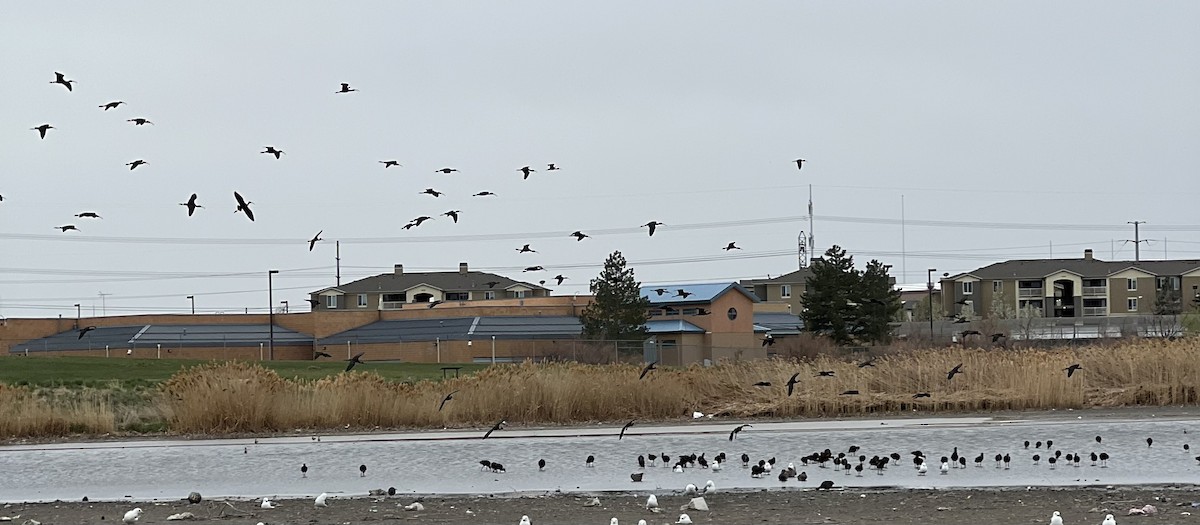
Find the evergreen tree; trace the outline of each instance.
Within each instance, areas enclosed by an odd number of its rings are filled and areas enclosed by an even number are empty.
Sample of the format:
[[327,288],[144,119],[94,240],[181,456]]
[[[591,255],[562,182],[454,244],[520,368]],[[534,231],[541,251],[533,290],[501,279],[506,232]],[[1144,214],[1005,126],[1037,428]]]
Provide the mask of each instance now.
[[891,332],[890,323],[902,308],[899,291],[894,289],[888,271],[890,267],[877,260],[871,260],[859,276],[857,306],[856,326],[853,332],[858,340],[878,344],[888,342]]
[[812,262],[809,275],[806,279],[806,289],[802,299],[804,309],[801,314],[805,330],[816,333],[826,335],[839,344],[848,344],[852,342],[852,318],[855,314],[851,303],[855,296],[859,279],[853,263],[853,257],[846,257],[846,251],[835,244],[820,258]]
[[645,322],[650,300],[640,294],[640,283],[635,280],[632,269],[626,267],[626,261],[620,251],[615,251],[606,259],[603,270],[598,277],[590,281],[590,291],[594,296],[592,301],[580,314],[584,337],[591,339],[608,340],[641,340],[645,338]]

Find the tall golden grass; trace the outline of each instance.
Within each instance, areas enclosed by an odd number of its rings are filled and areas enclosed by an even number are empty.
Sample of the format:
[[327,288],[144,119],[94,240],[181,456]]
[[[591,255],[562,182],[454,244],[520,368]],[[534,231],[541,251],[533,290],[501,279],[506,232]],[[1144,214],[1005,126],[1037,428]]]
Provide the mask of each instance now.
[[[824,357],[801,361],[757,360],[682,369],[658,369],[639,381],[639,365],[524,364],[493,367],[475,375],[438,382],[393,384],[370,372],[354,372],[316,381],[284,379],[268,369],[242,362],[214,363],[185,370],[162,384],[162,411],[172,432],[212,434],[330,428],[454,427],[490,424],[501,417],[509,422],[559,424],[632,419],[658,420],[686,417],[694,410],[733,417],[807,417],[921,411],[973,411],[1095,407],[1100,406],[1197,404],[1200,384],[1200,341],[1182,340],[1173,342],[1141,340],[1112,345],[1056,350],[933,349],[879,357],[871,367],[859,367],[855,362]],[[800,381],[793,396],[787,396],[783,384],[797,371]],[[1068,380],[1062,369],[1076,362],[1084,368]],[[949,381],[946,372],[961,362],[964,374]],[[446,394],[459,391],[440,413],[437,408]],[[820,370],[834,370],[834,377],[815,377]],[[930,398],[913,399],[916,392],[929,392]],[[751,386],[759,381],[771,381],[772,387]],[[846,390],[859,390],[859,395],[840,395]]]
[[57,436],[73,434],[103,434],[115,431],[115,417],[108,396],[98,391],[91,391],[81,394],[53,394],[39,395],[27,387],[0,384],[0,437],[28,437]]

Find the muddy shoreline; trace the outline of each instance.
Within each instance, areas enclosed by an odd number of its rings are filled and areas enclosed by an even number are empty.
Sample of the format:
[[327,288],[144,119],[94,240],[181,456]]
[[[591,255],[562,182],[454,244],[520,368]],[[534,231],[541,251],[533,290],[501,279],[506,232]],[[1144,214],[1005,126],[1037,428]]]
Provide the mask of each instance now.
[[[685,510],[693,522],[728,525],[845,523],[850,524],[896,524],[1047,523],[1053,510],[1061,511],[1066,523],[1099,523],[1108,512],[1115,515],[1119,523],[1200,523],[1200,493],[1200,487],[1192,485],[1161,486],[1074,487],[1070,488],[1040,487],[1012,489],[854,489],[823,491],[805,487],[741,492],[718,492],[705,497],[710,511]],[[632,525],[643,519],[650,525],[675,523],[690,497],[665,491],[656,494],[662,512],[653,513],[644,508],[647,493],[626,493],[513,495],[503,494],[446,497],[438,496],[357,497],[332,495],[327,508],[316,508],[311,499],[278,501],[277,509],[261,509],[258,501],[236,500],[206,501],[193,505],[185,501],[149,503],[104,502],[6,503],[0,516],[13,517],[12,523],[71,524],[117,524],[124,513],[137,506],[145,511],[139,523],[163,523],[170,514],[192,512],[194,522],[215,522],[234,525],[324,523],[352,525],[412,522],[454,525],[515,525],[526,514],[534,524],[606,524],[615,516],[621,523]],[[1127,517],[1128,509],[1149,504],[1158,508],[1154,516]],[[403,507],[419,500],[425,509],[411,512]],[[600,500],[600,506],[585,506],[594,496]]]

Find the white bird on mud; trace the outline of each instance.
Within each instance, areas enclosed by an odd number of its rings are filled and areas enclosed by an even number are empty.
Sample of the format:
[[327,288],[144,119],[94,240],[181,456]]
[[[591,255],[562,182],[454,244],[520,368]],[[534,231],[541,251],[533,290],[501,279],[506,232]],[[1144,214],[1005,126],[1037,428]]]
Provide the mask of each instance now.
[[327,502],[328,494],[323,492],[315,500],[315,507],[328,507]]
[[702,492],[704,494],[710,494],[715,493],[716,489],[715,484],[713,480],[708,480],[706,483],[704,488]]
[[941,465],[940,470],[942,475],[948,474],[949,470],[949,463],[948,461],[944,461]]
[[918,475],[921,476],[925,476],[928,471],[928,467],[927,463],[923,462],[917,467]]
[[412,511],[421,512],[425,510],[425,508],[422,503],[418,502],[414,502],[413,504],[407,505],[403,507],[406,511]]
[[610,525],[619,525],[618,518],[614,517],[610,519]]
[[1115,517],[1111,514],[1107,514],[1105,518],[1102,523],[1102,525],[1116,525]]
[[277,505],[266,497],[263,497],[259,508],[266,509],[274,509]]
[[722,462],[718,460],[719,461],[714,461],[714,462],[711,467],[711,470],[715,472],[723,470],[722,469]]
[[523,515],[519,523],[519,525],[531,525],[531,521],[529,517],[527,515]]
[[689,516],[685,513],[686,514],[681,514],[675,523],[682,525],[689,525],[693,523]]
[[639,519],[638,525],[647,525],[647,524],[646,520],[642,519],[640,521]]
[[1059,511],[1054,511],[1050,520],[1050,525],[1063,525],[1063,520],[1061,516]]
[[645,506],[648,509],[653,511],[659,508],[659,504],[657,499],[654,494],[650,494],[647,499]]
[[683,468],[681,464],[676,464],[673,468],[673,472],[676,473],[682,473],[684,472]]
[[122,520],[125,524],[132,524],[138,521],[143,512],[142,508],[136,508],[125,513]]
[[685,486],[684,493],[686,495],[697,495],[697,488],[695,484],[689,483]]

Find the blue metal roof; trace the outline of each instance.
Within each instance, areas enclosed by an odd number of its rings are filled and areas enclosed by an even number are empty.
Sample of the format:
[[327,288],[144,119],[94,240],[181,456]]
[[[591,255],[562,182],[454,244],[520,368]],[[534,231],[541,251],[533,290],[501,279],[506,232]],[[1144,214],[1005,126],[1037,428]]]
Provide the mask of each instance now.
[[498,339],[564,339],[580,337],[582,326],[578,318],[570,316],[505,316],[501,317],[470,317],[435,319],[407,319],[378,321],[320,339],[317,344],[343,344],[349,341],[363,344],[370,343],[391,343],[408,341],[461,340],[490,338],[494,336]]
[[[77,329],[19,343],[10,347],[10,353],[102,349],[108,347],[116,349],[153,346],[159,344],[171,347],[257,346],[270,340],[269,324],[199,324],[195,325],[142,325],[99,327],[89,331],[80,338]],[[275,325],[274,340],[276,345],[297,344],[312,344],[313,337]]]
[[[737,283],[722,282],[724,283],[690,283],[648,286],[644,286],[639,289],[641,295],[648,298],[652,306],[657,305],[680,304],[699,304],[710,303],[728,291],[735,290],[743,294],[753,302],[759,302],[757,297]],[[690,294],[686,299],[677,295],[679,290],[684,290]],[[668,291],[660,295],[654,291],[661,289]]]
[[664,320],[650,320],[645,323],[647,334],[672,333],[705,333],[705,330],[689,322],[680,319],[676,320]]

